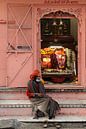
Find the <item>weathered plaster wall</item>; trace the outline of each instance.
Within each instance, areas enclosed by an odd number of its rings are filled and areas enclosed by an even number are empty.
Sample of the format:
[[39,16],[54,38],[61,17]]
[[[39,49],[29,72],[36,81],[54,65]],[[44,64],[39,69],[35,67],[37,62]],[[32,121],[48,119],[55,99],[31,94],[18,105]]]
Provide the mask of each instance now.
[[[44,12],[40,12],[38,15],[37,8],[46,8],[44,11],[48,8],[51,7],[56,9],[57,7],[59,8],[61,7],[55,5],[61,4],[59,5],[62,7],[70,7],[70,3],[71,4],[71,11],[73,7],[76,8],[76,5],[80,4],[85,5],[86,3],[86,1],[84,0],[62,0],[0,0],[0,39],[0,86],[15,86],[17,87],[26,86],[29,78],[30,73],[32,72],[34,68],[39,67],[40,67],[39,60],[38,58],[40,45],[39,42],[40,42],[40,38],[38,37],[39,33],[39,26],[37,22],[39,15]],[[27,38],[29,42],[29,38],[30,39],[32,47],[32,51],[30,53],[26,53],[12,52],[7,53],[8,49],[8,37],[12,38],[12,30],[10,31],[8,31],[7,20],[8,20],[7,13],[8,15],[7,7],[9,3],[18,4],[20,3],[25,4],[31,5],[32,9],[32,27],[31,31],[25,32],[24,32],[26,37],[27,34]],[[85,80],[86,62],[86,43],[85,43],[86,41],[85,36],[86,38],[85,32],[83,35],[83,32],[79,32],[78,36],[81,36],[77,38],[80,39],[79,44],[79,63],[78,61],[79,67],[79,80],[82,82],[81,85],[85,85],[86,79]],[[85,30],[86,26],[84,20],[86,20],[85,11],[86,10],[83,10],[84,16],[82,19],[83,20],[80,25],[81,25],[80,31]],[[78,7],[82,9],[81,5]],[[72,3],[73,4],[75,5],[72,6]],[[10,36],[7,35],[11,34],[10,35]],[[16,43],[18,43],[17,40]],[[77,9],[76,11],[78,11]],[[83,22],[83,26],[82,24]],[[82,62],[82,66],[81,64]],[[82,69],[83,67],[83,71]],[[63,3],[63,6],[62,5]],[[67,5],[68,3],[68,6]],[[83,46],[80,46],[81,45]]]
[[6,12],[7,14],[6,9],[6,4],[2,1],[4,0],[0,1],[0,21],[2,22],[3,20],[4,24],[2,23],[0,23],[0,86],[5,86],[6,82],[6,49],[7,35],[7,29],[6,25],[4,21],[6,20]]
[[[32,28],[23,30],[19,30],[19,26],[24,18],[27,12],[30,9],[28,8],[27,7],[28,10],[25,10],[26,11],[24,15],[22,11],[20,13],[17,7],[17,9],[15,14],[13,14],[17,17],[15,19],[11,14],[11,8],[8,12],[8,7],[9,3],[18,3],[19,6],[19,3],[25,4],[24,1],[25,0],[21,1],[3,1],[4,0],[0,1],[0,35],[0,86],[22,87],[27,85],[27,82],[29,78],[29,76],[33,69],[34,64],[33,57],[33,50],[30,51],[32,52],[22,52],[12,51],[12,52],[7,49],[9,48],[8,43],[10,43],[12,45],[18,45],[24,42],[27,44],[31,45],[33,48],[32,43]],[[29,14],[26,19],[24,24],[22,24],[22,26],[27,27],[27,23],[30,28],[31,26],[30,22],[32,22],[31,17]],[[15,30],[14,28],[9,29],[7,22],[11,20],[12,21],[16,21],[16,24],[14,26]],[[8,18],[8,13],[10,14],[10,18]],[[15,9],[13,7],[12,9],[14,9],[13,11],[15,11]],[[16,26],[18,27],[15,28],[15,26]],[[19,25],[17,23],[18,21]],[[13,39],[13,43],[12,41]]]

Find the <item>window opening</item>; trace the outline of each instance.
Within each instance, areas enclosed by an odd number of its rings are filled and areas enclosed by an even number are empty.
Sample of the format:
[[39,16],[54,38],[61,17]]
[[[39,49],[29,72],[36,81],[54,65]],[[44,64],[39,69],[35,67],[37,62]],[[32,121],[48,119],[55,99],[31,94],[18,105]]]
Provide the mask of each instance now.
[[77,19],[75,18],[43,18],[40,20],[41,30],[41,66],[42,76],[45,81],[45,83],[51,84],[54,83],[75,83],[79,80],[77,80],[78,76],[77,57],[78,52],[77,47],[77,29],[78,31],[77,24]]

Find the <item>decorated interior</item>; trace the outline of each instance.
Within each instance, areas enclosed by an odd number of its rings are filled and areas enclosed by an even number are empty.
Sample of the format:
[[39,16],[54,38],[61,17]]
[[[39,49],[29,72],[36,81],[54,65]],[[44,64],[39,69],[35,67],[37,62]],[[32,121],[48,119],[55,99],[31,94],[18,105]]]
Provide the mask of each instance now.
[[[66,18],[68,19],[62,18],[64,19],[58,18],[43,18],[40,20],[41,24],[41,66],[42,76],[46,83],[66,83],[64,82],[70,83],[74,83],[78,80],[77,79],[78,74],[77,76],[78,71],[77,64],[77,50],[77,26],[74,25],[78,22],[77,21],[76,19],[71,19],[73,20]],[[75,32],[74,30],[75,28]]]

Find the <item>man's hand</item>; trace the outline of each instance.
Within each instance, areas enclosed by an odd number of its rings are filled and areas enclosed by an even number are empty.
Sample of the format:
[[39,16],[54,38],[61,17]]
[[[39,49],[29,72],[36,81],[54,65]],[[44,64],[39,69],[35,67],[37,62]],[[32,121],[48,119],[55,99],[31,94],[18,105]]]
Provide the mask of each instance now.
[[44,97],[44,94],[42,93],[35,93],[36,98],[37,96],[40,97]]

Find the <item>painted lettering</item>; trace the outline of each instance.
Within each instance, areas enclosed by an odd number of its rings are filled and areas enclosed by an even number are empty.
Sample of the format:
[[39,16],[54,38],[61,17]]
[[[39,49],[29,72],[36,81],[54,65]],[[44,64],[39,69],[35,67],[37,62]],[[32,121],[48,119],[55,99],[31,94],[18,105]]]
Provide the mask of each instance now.
[[71,1],[71,4],[78,4],[78,1]]
[[76,0],[44,0],[44,3],[52,3],[65,4],[70,4],[68,3],[72,4],[77,3],[79,2]]

